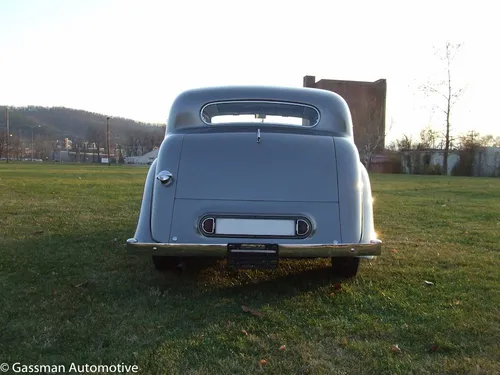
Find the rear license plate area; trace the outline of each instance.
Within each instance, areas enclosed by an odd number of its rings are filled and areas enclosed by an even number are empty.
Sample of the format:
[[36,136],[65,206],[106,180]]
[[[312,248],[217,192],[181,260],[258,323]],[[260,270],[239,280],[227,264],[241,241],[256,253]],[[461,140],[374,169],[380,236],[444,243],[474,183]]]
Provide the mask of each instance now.
[[279,246],[276,244],[254,244],[232,243],[228,245],[227,260],[228,268],[233,269],[275,269],[278,267],[279,251]]

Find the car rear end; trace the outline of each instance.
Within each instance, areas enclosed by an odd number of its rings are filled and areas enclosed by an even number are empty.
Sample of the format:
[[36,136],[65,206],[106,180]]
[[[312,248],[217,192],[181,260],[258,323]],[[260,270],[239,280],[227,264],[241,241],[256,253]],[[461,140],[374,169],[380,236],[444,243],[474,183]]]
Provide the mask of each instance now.
[[148,199],[147,208],[143,207],[136,236],[127,242],[132,247],[151,251],[155,256],[178,257],[225,257],[232,268],[275,268],[281,258],[354,257],[380,254],[380,243],[371,234],[368,241],[361,242],[363,235],[363,196],[360,184],[359,158],[351,141],[325,133],[310,131],[311,124],[319,121],[319,117],[302,119],[307,126],[285,126],[273,123],[220,124],[167,136],[149,173],[143,200]]

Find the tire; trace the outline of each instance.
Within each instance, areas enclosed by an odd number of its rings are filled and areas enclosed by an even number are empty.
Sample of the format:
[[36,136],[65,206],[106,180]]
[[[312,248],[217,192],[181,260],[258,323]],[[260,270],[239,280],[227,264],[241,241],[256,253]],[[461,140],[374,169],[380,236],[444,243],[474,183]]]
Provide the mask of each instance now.
[[180,261],[178,257],[165,256],[152,256],[152,260],[155,268],[160,271],[168,270],[172,270],[176,269],[180,262]]
[[335,276],[338,276],[346,278],[352,278],[356,276],[359,266],[360,258],[354,257],[331,257],[332,266],[332,270]]

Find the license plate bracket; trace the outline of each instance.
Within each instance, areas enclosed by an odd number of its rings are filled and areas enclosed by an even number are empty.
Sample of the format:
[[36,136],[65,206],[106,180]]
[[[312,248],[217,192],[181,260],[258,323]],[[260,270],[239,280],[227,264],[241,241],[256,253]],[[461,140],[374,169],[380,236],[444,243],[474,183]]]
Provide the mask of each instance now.
[[279,246],[276,244],[259,244],[231,243],[226,247],[228,248],[227,257],[228,267],[231,269],[275,269],[278,267],[279,259]]

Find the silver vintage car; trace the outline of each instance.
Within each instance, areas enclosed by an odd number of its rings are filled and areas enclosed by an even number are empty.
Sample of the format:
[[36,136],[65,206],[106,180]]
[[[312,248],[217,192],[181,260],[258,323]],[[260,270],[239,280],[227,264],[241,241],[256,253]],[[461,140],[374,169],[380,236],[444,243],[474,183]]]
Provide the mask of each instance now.
[[354,277],[358,270],[360,258],[371,258],[381,254],[381,243],[374,229],[371,186],[368,173],[360,161],[358,151],[353,141],[353,131],[350,111],[344,99],[333,92],[318,89],[246,86],[193,89],[182,93],[173,102],[168,119],[165,139],[147,174],[137,228],[134,237],[127,240],[128,246],[138,252],[151,255],[157,270],[177,266],[179,262],[190,257],[224,257],[231,269],[248,268],[271,269],[277,267],[280,258],[331,258],[333,271],[341,277]]

